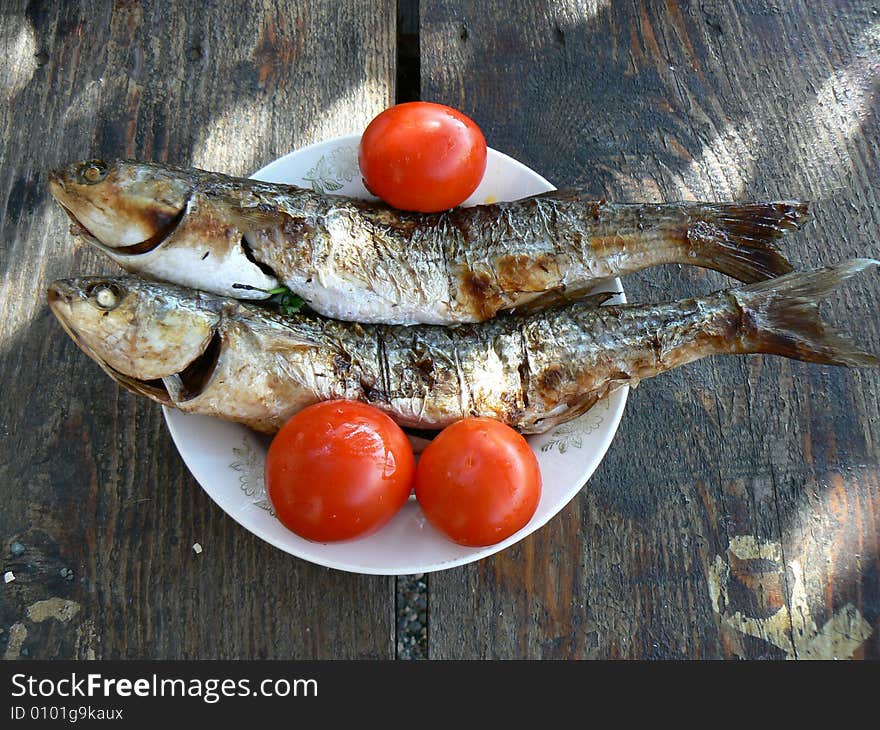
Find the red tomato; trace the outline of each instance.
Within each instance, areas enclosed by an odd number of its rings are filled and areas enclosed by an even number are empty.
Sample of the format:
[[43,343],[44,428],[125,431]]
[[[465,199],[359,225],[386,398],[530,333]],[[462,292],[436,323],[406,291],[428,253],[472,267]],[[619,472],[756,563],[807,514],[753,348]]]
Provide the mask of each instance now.
[[525,440],[518,432],[498,421],[486,418],[472,418],[457,422],[443,430],[422,453],[416,470],[415,483],[416,496],[428,520],[455,542],[468,546],[486,546],[502,541],[524,526],[534,514],[540,497],[542,480],[537,459]]
[[369,124],[362,137],[359,150],[359,163],[366,187],[389,205],[405,210],[435,212],[450,209],[460,204],[476,189],[485,172],[487,152],[485,139],[479,128],[471,119],[451,107],[429,102],[409,102],[392,107],[382,112]]
[[286,527],[305,538],[322,542],[345,540],[373,532],[385,524],[400,510],[411,492],[414,473],[414,455],[405,434],[388,416],[370,405],[352,401],[327,401],[305,408],[288,421],[271,442],[265,465],[267,493],[279,519]]

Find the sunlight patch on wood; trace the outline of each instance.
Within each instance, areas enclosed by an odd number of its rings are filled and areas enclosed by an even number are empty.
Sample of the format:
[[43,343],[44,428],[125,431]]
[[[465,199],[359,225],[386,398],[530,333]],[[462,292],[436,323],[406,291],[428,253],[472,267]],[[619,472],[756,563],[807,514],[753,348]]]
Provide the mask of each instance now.
[[785,126],[792,136],[781,137],[770,120],[758,117],[741,119],[729,123],[716,133],[686,167],[682,176],[684,184],[699,196],[709,194],[717,199],[742,197],[753,181],[758,168],[768,163],[774,168],[774,158],[787,158],[803,170],[803,184],[807,185],[812,195],[826,195],[847,187],[847,179],[835,180],[837,173],[846,174],[852,166],[848,147],[858,135],[867,116],[872,112],[880,78],[880,21],[868,27],[855,42],[850,60],[823,82],[812,99],[791,109],[781,108],[780,113],[786,115]]
[[[63,215],[57,212],[48,195],[35,211],[28,215],[30,221],[20,223],[18,236],[11,243],[10,257],[19,254],[26,245],[33,247],[33,241],[39,241],[36,252],[31,249],[28,255],[33,257],[26,267],[9,267],[0,281],[0,353],[14,346],[20,332],[27,328],[46,308],[46,290],[37,287],[35,282],[45,281],[45,267],[50,258],[47,254],[49,247],[56,247],[64,252],[60,255],[53,249],[54,265],[63,257],[73,261],[75,247],[72,241],[59,245],[55,232]],[[13,295],[13,292],[29,291],[29,296]],[[61,334],[60,327],[55,333]]]
[[[272,130],[284,128],[284,124],[253,104],[251,100],[244,100],[225,109],[201,129],[192,151],[192,166],[237,175],[245,175],[275,159],[271,155],[264,159],[256,159],[255,145],[242,145],[242,138],[257,140],[272,135]],[[288,140],[276,144],[276,156],[282,156],[296,149],[338,136],[361,133],[374,116],[385,107],[384,100],[387,96],[384,80],[364,79],[358,84],[347,88],[324,109],[320,115],[300,119],[302,126],[299,132]]]
[[7,105],[13,97],[29,83],[37,67],[35,56],[37,52],[35,33],[32,24],[21,17],[17,22],[3,25],[0,29],[0,52],[4,61],[0,65],[0,97]]
[[748,121],[735,126],[729,125],[712,139],[686,168],[682,176],[684,184],[698,197],[709,195],[719,200],[741,198],[754,175],[755,167],[755,151],[759,146],[759,137],[753,124]]
[[[820,191],[829,192],[830,179],[838,168],[850,169],[847,147],[859,133],[867,115],[872,112],[880,74],[880,21],[868,27],[860,36],[854,45],[853,57],[844,67],[831,75],[821,86],[812,105],[805,114],[804,128],[812,131],[812,138],[804,141],[805,146],[813,151],[814,155],[811,165],[811,176]],[[846,184],[846,180],[840,180],[841,186]]]

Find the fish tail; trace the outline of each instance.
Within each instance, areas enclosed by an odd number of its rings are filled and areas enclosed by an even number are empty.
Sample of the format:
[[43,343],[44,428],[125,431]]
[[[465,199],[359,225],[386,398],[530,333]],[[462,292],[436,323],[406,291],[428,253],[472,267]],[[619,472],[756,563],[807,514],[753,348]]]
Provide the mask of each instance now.
[[779,278],[731,290],[730,294],[742,310],[740,326],[745,352],[775,354],[809,362],[856,367],[880,367],[880,358],[863,350],[851,340],[841,335],[820,318],[819,301],[827,297],[844,282],[864,270],[880,265],[880,261],[872,259],[852,259],[833,266],[812,271],[790,273]]
[[687,259],[680,263],[697,263],[747,283],[765,280],[791,272],[793,267],[775,246],[775,242],[789,231],[800,229],[809,218],[809,203],[796,201],[779,201],[762,203],[698,205],[689,213],[684,238]]

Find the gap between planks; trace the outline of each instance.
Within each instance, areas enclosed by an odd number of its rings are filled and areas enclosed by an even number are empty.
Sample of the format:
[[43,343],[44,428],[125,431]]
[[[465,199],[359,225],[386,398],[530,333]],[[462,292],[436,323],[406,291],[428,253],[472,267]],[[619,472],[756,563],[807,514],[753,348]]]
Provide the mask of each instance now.
[[[428,659],[429,605],[429,580],[427,575],[395,576],[394,645],[395,659],[405,660]],[[419,100],[421,84],[420,49],[420,13],[419,0],[398,0],[396,16],[396,53],[395,104]]]

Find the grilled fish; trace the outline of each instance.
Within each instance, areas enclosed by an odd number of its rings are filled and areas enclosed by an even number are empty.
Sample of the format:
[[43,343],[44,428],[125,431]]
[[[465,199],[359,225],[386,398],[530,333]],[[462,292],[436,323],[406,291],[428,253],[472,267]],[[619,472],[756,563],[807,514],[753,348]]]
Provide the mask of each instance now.
[[807,203],[791,202],[736,204],[676,203],[660,205],[617,205],[589,199],[579,192],[553,192],[511,202],[456,209],[437,214],[403,212],[376,203],[321,194],[306,189],[148,163],[92,160],[50,173],[51,192],[67,212],[77,232],[127,270],[153,278],[241,299],[264,299],[279,285],[287,286],[320,314],[343,320],[400,324],[448,324],[488,320],[501,310],[535,310],[580,296],[599,281],[661,264],[677,263],[712,268],[748,283],[790,272],[789,262],[774,248],[774,241],[807,220]]
[[78,346],[123,387],[183,411],[218,416],[271,434],[301,408],[320,400],[343,398],[370,402],[403,426],[436,430],[466,416],[486,416],[501,420],[524,433],[539,433],[580,414],[609,392],[711,354],[771,353],[816,363],[876,367],[880,360],[828,329],[820,319],[817,301],[854,274],[880,262],[859,258],[827,269],[790,275],[701,297],[664,304],[599,306],[589,298],[531,315],[503,316],[484,323],[454,326],[359,325],[308,315],[282,316],[259,305],[132,278],[83,278],[55,282],[48,291],[49,306]]

